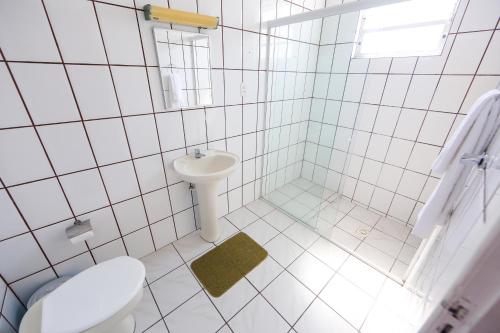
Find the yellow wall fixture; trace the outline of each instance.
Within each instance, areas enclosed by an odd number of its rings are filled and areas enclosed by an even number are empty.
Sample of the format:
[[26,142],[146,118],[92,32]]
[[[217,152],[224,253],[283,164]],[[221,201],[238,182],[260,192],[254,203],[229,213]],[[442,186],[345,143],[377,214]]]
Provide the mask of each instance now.
[[170,9],[165,7],[155,6],[148,4],[143,7],[146,20],[153,20],[157,21],[190,26],[202,28],[215,29],[218,27],[219,21],[219,17],[203,15],[190,12],[183,11]]

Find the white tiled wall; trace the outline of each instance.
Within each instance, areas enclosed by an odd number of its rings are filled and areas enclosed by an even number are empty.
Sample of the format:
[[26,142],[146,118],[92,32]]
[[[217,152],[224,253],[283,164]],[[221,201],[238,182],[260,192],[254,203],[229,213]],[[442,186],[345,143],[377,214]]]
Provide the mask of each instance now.
[[499,83],[500,78],[498,14],[500,10],[500,2],[493,0],[462,0],[456,15],[442,55],[429,57],[350,59],[358,13],[324,19],[321,37],[316,78],[302,172],[302,176],[321,184],[325,184],[331,189],[341,192],[358,203],[403,222],[413,224],[418,212],[438,182],[438,176],[432,173],[430,166],[450,134],[463,118],[476,98]]
[[[155,4],[207,14],[221,16],[222,26],[216,30],[203,32],[211,35],[214,97],[214,107],[166,112],[162,96],[151,23],[144,21],[142,6],[150,1],[135,0],[105,1],[19,0],[14,6],[6,1],[0,2],[0,203],[2,214],[0,233],[0,274],[20,301],[26,303],[30,295],[40,284],[57,276],[74,273],[94,264],[119,255],[143,256],[194,230],[197,223],[196,196],[176,176],[170,166],[172,159],[193,151],[195,147],[228,150],[239,154],[243,161],[239,170],[220,186],[219,213],[224,214],[252,201],[260,192],[259,184],[263,147],[264,55],[265,36],[260,29],[261,21],[323,6],[324,0],[287,1],[279,0],[157,0]],[[97,236],[81,244],[71,246],[63,231],[76,218],[91,218]],[[246,84],[246,95],[240,96],[241,81]],[[24,306],[17,304],[17,314]]]

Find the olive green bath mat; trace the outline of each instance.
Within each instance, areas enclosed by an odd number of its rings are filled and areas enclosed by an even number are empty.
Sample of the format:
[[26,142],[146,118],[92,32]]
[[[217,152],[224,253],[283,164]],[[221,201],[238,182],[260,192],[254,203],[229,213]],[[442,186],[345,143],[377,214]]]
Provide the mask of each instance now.
[[215,297],[219,297],[223,294],[260,263],[267,257],[267,251],[263,248],[245,233],[240,232],[204,255],[192,262],[191,267],[197,277],[210,294]]

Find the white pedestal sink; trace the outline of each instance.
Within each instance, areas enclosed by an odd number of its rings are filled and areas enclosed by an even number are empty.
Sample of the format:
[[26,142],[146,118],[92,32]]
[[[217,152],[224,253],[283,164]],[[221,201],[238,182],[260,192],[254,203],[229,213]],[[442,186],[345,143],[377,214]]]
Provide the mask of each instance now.
[[217,190],[219,181],[229,176],[238,167],[239,159],[237,155],[224,151],[210,150],[202,152],[200,156],[191,155],[187,155],[174,160],[173,165],[174,170],[177,172],[182,180],[195,184],[199,206],[199,211],[201,219],[201,237],[207,241],[212,242],[216,241],[220,234],[219,226],[217,220]]

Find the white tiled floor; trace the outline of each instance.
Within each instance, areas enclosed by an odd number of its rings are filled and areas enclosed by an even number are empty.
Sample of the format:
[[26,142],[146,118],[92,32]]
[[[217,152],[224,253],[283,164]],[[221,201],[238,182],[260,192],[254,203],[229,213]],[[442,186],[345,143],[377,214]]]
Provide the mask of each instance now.
[[265,333],[292,332],[320,333],[325,332],[413,332],[416,324],[416,316],[419,312],[420,299],[387,277],[347,252],[272,207],[263,200],[257,200],[219,220],[223,234],[217,244],[239,231],[246,232],[267,249],[269,256],[245,277],[219,298],[210,297],[189,268],[192,261],[215,246],[202,240],[196,231],[142,259],[146,267],[147,277],[143,299],[135,312],[137,327],[136,332],[160,333],[245,332]]
[[[294,218],[307,224],[327,239],[376,268],[396,278],[401,278],[409,264],[418,247],[419,240],[410,234],[411,228],[400,222],[388,219],[376,213],[356,204],[337,194],[302,178],[299,178],[265,195],[266,200],[279,207]],[[306,239],[311,231],[304,227],[297,224],[296,226],[287,229],[284,234],[290,237],[294,234],[302,239],[295,240],[300,246],[308,245]],[[274,222],[275,218],[268,219],[264,216],[265,220],[274,225],[278,225],[280,221]]]

